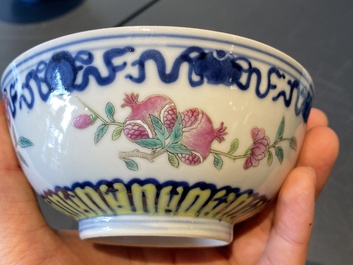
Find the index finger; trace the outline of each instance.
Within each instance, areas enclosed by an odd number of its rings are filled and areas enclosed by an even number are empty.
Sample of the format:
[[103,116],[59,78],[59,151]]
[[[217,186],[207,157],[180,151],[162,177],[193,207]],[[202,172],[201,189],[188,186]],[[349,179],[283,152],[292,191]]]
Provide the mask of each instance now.
[[314,108],[310,114],[307,126],[307,131],[300,153],[297,163],[297,166],[307,166],[313,168],[315,171],[317,176],[316,187],[316,195],[317,197],[324,187],[331,172],[338,155],[339,147],[339,140],[336,133],[332,129],[328,127],[328,119],[324,112]]
[[319,126],[328,126],[328,118],[324,112],[319,109],[315,108],[312,108],[310,113],[307,125],[307,130],[309,130],[314,127]]

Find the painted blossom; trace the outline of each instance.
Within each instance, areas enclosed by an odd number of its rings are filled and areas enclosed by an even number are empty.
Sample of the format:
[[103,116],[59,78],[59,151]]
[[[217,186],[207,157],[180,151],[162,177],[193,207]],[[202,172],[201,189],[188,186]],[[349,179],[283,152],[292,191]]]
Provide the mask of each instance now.
[[82,114],[78,116],[72,121],[72,123],[76,128],[80,129],[84,129],[88,127],[92,124],[92,120],[90,116],[86,114]]
[[244,166],[243,164],[244,169],[248,169],[251,167],[255,167],[259,165],[260,160],[261,160],[267,156],[269,147],[270,140],[265,134],[265,130],[261,128],[261,129],[257,128],[253,128],[251,132],[252,136],[253,144],[251,148],[250,149],[250,154],[245,161]]

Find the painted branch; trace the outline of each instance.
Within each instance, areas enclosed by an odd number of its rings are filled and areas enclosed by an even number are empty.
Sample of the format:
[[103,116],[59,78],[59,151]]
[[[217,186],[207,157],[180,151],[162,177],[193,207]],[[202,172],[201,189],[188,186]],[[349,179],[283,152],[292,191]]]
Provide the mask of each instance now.
[[125,158],[142,158],[147,160],[152,163],[153,161],[154,163],[154,159],[159,156],[166,152],[166,150],[164,149],[160,149],[160,150],[156,152],[148,153],[142,152],[137,149],[135,149],[135,150],[127,152],[119,152],[119,155],[118,155],[120,159]]

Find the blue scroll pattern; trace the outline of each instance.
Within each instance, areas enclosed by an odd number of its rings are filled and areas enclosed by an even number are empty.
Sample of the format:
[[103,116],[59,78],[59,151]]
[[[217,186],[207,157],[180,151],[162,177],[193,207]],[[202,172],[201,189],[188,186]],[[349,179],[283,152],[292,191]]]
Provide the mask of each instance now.
[[[91,51],[82,50],[74,54],[64,50],[53,54],[49,61],[41,61],[25,75],[23,83],[19,84],[18,78],[3,89],[4,94],[8,97],[9,107],[12,117],[15,118],[18,111],[25,108],[31,110],[36,103],[35,89],[42,101],[46,102],[52,94],[61,95],[77,91],[84,91],[94,79],[101,88],[111,84],[118,78],[125,78],[134,83],[143,83],[146,78],[146,61],[154,61],[160,80],[165,83],[172,83],[178,81],[181,65],[188,64],[188,83],[194,88],[202,86],[205,82],[215,86],[231,86],[243,91],[249,90],[251,84],[255,83],[254,93],[260,100],[271,95],[274,102],[282,100],[284,105],[288,108],[294,104],[294,111],[297,116],[301,115],[306,123],[312,104],[312,88],[298,80],[294,79],[275,66],[269,66],[268,71],[262,71],[254,65],[250,59],[244,56],[236,56],[222,50],[208,51],[200,47],[194,46],[184,49],[175,59],[168,73],[166,60],[162,52],[156,49],[148,49],[137,55],[137,59],[129,64],[123,57],[128,54],[137,54],[134,47],[128,46],[120,48],[112,48],[105,51],[103,57],[105,76],[95,64],[95,56]],[[277,87],[276,80],[285,79],[287,87]],[[138,71],[136,76],[128,72],[130,66]],[[269,93],[274,90],[275,95]]]

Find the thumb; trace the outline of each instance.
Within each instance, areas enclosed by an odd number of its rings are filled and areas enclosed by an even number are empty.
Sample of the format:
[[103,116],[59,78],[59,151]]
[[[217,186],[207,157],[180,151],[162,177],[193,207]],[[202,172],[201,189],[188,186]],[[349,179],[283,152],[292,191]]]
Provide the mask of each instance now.
[[314,216],[315,195],[316,175],[313,169],[306,167],[297,167],[287,177],[279,194],[273,224],[268,243],[260,264],[282,264],[292,265],[305,264],[307,255]]
[[1,240],[0,245],[0,249],[6,248],[10,248],[12,244],[17,244],[13,242],[19,239],[16,235],[20,235],[21,241],[32,233],[44,228],[48,228],[39,208],[36,197],[31,187],[23,173],[17,159],[17,157],[12,144],[10,135],[7,126],[7,120],[3,104],[3,102],[0,102],[0,203],[0,210],[1,214],[0,219],[0,234]]

